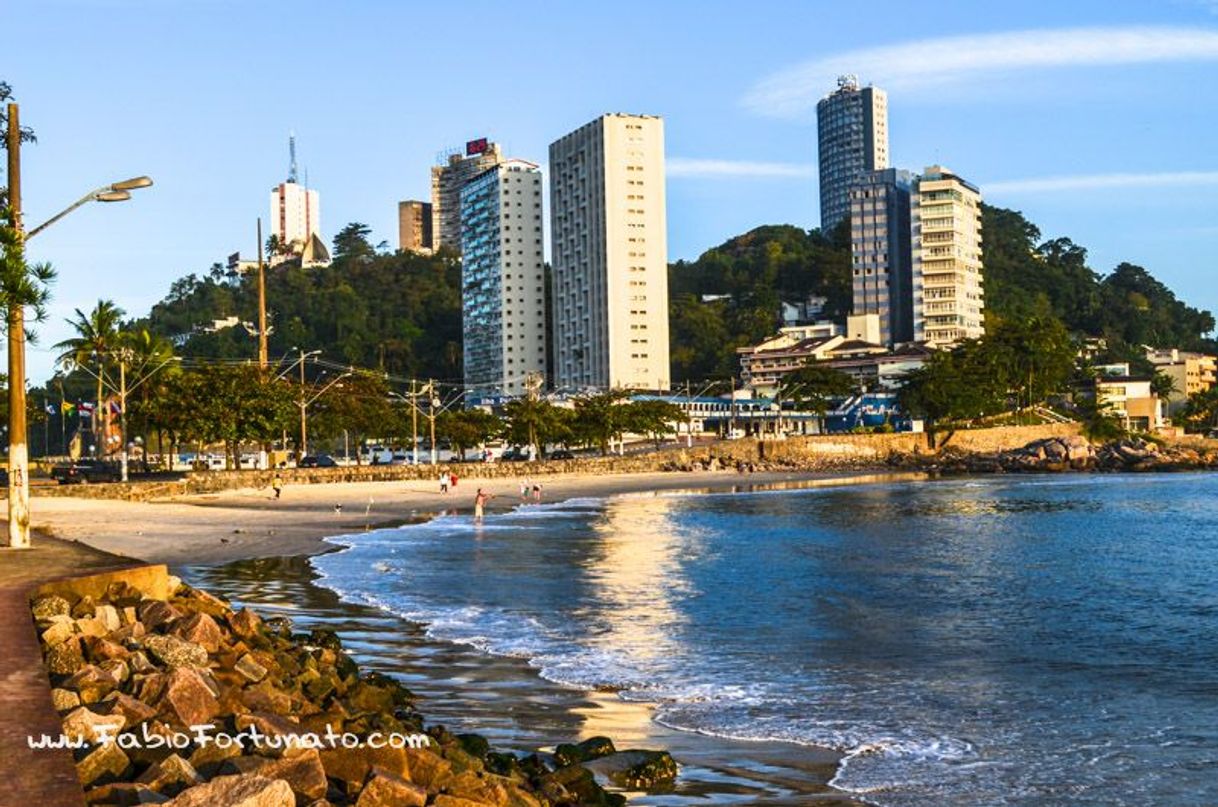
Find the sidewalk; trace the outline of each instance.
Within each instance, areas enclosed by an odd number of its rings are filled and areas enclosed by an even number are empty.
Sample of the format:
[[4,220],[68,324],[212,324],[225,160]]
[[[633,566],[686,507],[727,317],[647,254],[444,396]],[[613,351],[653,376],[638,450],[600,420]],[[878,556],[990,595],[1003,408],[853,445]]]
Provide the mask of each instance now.
[[[51,704],[49,680],[43,667],[38,638],[30,616],[28,597],[34,587],[50,580],[138,565],[138,561],[104,553],[84,545],[34,534],[32,550],[0,550],[0,781],[5,782],[3,803],[34,805],[41,807],[82,807],[84,802],[70,750],[29,750],[26,739],[29,734],[58,733],[61,729],[59,717]],[[7,529],[7,523],[0,520],[0,529]]]

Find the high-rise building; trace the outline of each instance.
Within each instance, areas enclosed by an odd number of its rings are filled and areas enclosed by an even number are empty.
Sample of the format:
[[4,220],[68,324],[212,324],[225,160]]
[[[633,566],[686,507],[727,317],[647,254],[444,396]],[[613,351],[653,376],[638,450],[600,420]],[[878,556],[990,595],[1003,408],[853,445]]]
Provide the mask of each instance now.
[[550,144],[551,249],[554,338],[553,344],[554,380],[557,387],[588,387],[663,390],[669,387],[666,213],[663,120],[657,116],[608,113]]
[[433,223],[432,228],[433,248],[445,247],[460,252],[462,247],[461,191],[467,181],[504,161],[498,144],[491,143],[484,138],[468,142],[463,153],[448,155],[446,164],[434,166],[431,170]]
[[910,200],[912,177],[908,171],[889,168],[864,174],[849,190],[851,231],[853,315],[878,314],[880,343],[887,344],[912,341],[913,337],[913,305]]
[[888,145],[887,96],[883,90],[873,87],[860,88],[857,78],[851,74],[838,78],[838,89],[821,100],[817,104],[821,231],[828,234],[849,214],[849,188],[868,172],[887,168],[889,164]]
[[944,346],[984,335],[984,303],[981,218],[981,195],[979,189],[942,166],[927,167],[915,181],[911,197],[911,232],[914,291],[914,339]]
[[470,399],[504,396],[518,396],[544,382],[547,364],[541,173],[537,165],[519,160],[507,160],[466,181],[460,195],[463,234],[462,285],[464,381]]
[[433,249],[433,207],[431,203],[413,200],[399,202],[398,209],[399,239],[399,250],[429,254]]
[[[324,262],[328,262],[329,257],[320,236],[320,208],[318,192],[298,184],[294,134],[289,139],[290,165],[287,179],[271,190],[271,232],[280,246],[280,250],[269,256],[272,264],[304,255],[308,251],[310,255],[325,253]],[[320,253],[316,244],[321,244]],[[312,264],[320,262],[315,259]]]

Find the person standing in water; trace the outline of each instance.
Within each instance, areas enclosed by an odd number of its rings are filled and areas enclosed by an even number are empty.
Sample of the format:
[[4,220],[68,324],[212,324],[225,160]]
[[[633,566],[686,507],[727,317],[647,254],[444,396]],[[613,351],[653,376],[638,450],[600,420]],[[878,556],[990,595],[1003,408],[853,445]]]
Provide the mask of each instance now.
[[484,492],[482,488],[478,488],[474,502],[474,517],[475,523],[481,523],[484,516],[484,507],[491,499],[495,498],[494,495]]

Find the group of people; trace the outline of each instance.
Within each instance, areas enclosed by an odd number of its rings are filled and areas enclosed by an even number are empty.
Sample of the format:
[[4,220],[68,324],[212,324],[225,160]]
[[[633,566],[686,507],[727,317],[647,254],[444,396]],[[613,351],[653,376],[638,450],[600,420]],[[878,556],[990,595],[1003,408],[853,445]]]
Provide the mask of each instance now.
[[458,476],[446,469],[439,476],[440,493],[447,494],[450,489],[456,489],[458,482]]

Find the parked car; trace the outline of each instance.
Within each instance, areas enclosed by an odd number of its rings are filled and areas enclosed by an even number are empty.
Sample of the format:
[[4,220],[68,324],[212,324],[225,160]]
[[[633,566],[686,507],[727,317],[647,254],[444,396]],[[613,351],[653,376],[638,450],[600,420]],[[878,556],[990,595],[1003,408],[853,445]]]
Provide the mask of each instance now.
[[507,462],[517,462],[528,461],[531,459],[529,449],[517,446],[509,449],[501,455],[500,460]]
[[548,459],[555,460],[571,460],[575,459],[574,453],[569,450],[563,449],[553,451],[548,454]]
[[117,482],[121,480],[121,469],[117,463],[90,459],[82,459],[77,461],[54,466],[51,473],[52,477],[61,485],[70,484],[83,484],[93,482]]
[[330,468],[337,467],[337,463],[332,456],[325,454],[319,455],[307,455],[298,462],[297,467],[302,468]]

